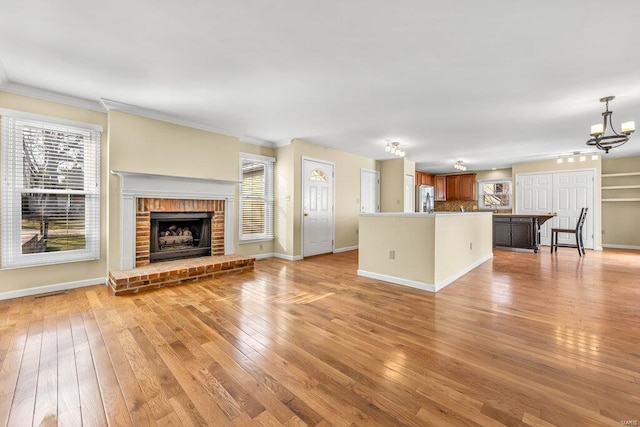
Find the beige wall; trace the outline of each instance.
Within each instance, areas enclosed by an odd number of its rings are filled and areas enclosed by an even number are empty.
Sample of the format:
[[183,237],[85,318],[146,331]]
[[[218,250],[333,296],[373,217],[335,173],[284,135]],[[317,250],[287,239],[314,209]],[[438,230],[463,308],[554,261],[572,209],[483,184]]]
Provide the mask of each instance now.
[[413,175],[415,183],[415,162],[407,160],[406,158],[398,158],[381,161],[380,171],[381,191],[381,212],[404,212],[404,191],[405,175]]
[[[4,270],[0,270],[0,293],[16,290],[56,284],[61,284],[80,281],[94,281],[105,277],[106,266],[108,261],[107,237],[110,231],[107,226],[107,222],[102,220],[100,229],[101,239],[100,260],[68,263],[55,265]],[[101,177],[100,184],[102,189],[101,200],[101,217],[106,219],[108,202],[107,195],[109,190],[107,177],[109,169],[107,135],[107,114],[23,96],[0,92],[0,108],[4,108],[98,125],[103,126],[103,133],[101,139]]]
[[[361,231],[359,257],[359,274],[432,291],[440,288],[492,256],[492,213],[453,213],[421,214],[385,213],[362,215],[360,219]],[[392,250],[394,257],[389,257]]]
[[275,167],[275,177],[274,181],[276,199],[275,204],[274,228],[275,230],[274,253],[285,255],[289,257],[294,257],[294,196],[295,188],[294,181],[295,177],[294,168],[294,147],[292,143],[276,149],[276,155],[277,161]]
[[[435,258],[435,215],[422,215],[404,216],[400,214],[395,216],[376,216],[364,215],[360,217],[360,223],[361,231],[358,269],[387,276],[395,277],[428,284],[434,284]],[[390,260],[389,251],[394,251],[394,258]]]
[[282,162],[283,169],[288,164],[292,165],[293,176],[278,167],[277,178],[277,189],[285,193],[278,195],[277,241],[275,245],[276,253],[296,258],[302,256],[301,210],[302,200],[302,158],[308,158],[335,163],[335,249],[351,248],[358,245],[358,219],[360,212],[360,172],[362,168],[373,170],[379,170],[378,161],[344,152],[339,150],[310,143],[296,138],[290,145],[278,149],[277,154],[278,163]]
[[[609,202],[602,201],[602,242],[603,246],[640,248],[640,201]],[[602,159],[602,174],[631,173],[640,173],[640,156],[622,158]],[[621,177],[603,177],[602,182],[603,187],[611,186],[635,185],[640,186],[640,175]],[[640,188],[613,190],[603,188],[603,199],[610,198],[640,198]]]

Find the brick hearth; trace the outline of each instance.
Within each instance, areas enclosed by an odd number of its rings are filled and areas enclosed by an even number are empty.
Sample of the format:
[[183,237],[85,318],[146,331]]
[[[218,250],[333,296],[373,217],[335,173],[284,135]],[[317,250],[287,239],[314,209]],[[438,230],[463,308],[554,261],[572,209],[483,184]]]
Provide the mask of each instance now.
[[206,278],[214,278],[222,275],[245,272],[254,270],[255,258],[250,258],[224,255],[220,256],[201,257],[183,260],[169,261],[150,264],[130,270],[110,271],[108,283],[115,295],[126,294],[163,287],[187,283]]

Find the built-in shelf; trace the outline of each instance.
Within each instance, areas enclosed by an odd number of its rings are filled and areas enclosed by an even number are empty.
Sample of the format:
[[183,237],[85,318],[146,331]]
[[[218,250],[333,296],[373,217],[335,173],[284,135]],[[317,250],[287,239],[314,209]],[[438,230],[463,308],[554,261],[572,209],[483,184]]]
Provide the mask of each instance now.
[[621,185],[603,185],[601,188],[603,192],[602,202],[640,202],[640,189],[640,183],[636,177],[640,177],[640,172],[625,172],[623,173],[616,173],[602,174],[603,183],[609,178],[614,178],[613,182],[608,181],[613,184],[623,184]]
[[601,188],[604,190],[626,189],[636,189],[640,188],[640,185],[622,185],[618,186],[602,186]]
[[640,172],[628,172],[626,173],[621,173],[603,174],[601,175],[603,178],[614,177],[635,176],[640,176]]

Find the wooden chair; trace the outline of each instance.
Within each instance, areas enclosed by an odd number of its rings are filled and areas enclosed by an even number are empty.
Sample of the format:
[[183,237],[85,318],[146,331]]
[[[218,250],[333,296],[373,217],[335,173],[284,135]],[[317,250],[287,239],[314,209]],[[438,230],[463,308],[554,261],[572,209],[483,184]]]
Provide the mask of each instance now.
[[[551,228],[551,253],[556,252],[558,247],[568,247],[577,248],[580,256],[584,255],[585,253],[583,238],[583,227],[586,217],[588,209],[587,207],[583,207],[579,216],[575,229],[563,228]],[[558,244],[558,233],[568,233],[575,234],[576,238],[576,245],[568,244]]]

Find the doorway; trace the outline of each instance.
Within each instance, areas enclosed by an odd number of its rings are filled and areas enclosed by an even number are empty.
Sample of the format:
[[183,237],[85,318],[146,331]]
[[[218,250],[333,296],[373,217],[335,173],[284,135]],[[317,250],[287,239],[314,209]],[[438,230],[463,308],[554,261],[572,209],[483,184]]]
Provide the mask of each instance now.
[[[550,245],[550,228],[575,228],[582,207],[588,207],[589,209],[584,228],[584,242],[585,248],[594,249],[595,220],[596,210],[594,204],[594,170],[578,170],[535,174],[520,174],[516,177],[517,193],[516,214],[546,214],[553,213],[557,215],[541,226],[541,244]],[[559,237],[559,244],[576,244],[573,235],[561,233]]]
[[311,159],[303,158],[302,171],[303,186],[302,227],[302,252],[303,257],[333,252],[334,238],[334,163]]
[[380,175],[378,171],[373,170],[361,169],[360,192],[361,213],[375,213],[380,212]]

